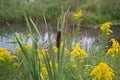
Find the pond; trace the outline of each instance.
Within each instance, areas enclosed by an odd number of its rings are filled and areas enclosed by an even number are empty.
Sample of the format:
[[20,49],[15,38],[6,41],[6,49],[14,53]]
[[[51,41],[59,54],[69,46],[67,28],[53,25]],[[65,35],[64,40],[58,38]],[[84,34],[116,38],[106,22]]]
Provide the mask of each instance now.
[[[14,43],[15,40],[14,33],[17,34],[21,34],[21,35],[24,39],[24,35],[25,37],[28,33],[28,29],[25,23],[16,23],[12,24],[12,22],[9,26],[5,23],[0,23],[0,47],[4,47],[11,51],[14,51],[14,48],[19,46],[17,45],[19,44]],[[90,28],[92,27],[82,27],[80,28],[79,37],[79,43],[80,43],[82,48],[85,49],[87,49],[87,51],[90,47],[95,46],[97,48],[98,45],[97,44],[99,43],[100,39],[100,32],[99,28],[94,26],[95,27]],[[51,25],[47,31],[45,27],[46,26],[39,24],[38,28],[39,28],[40,33],[39,40],[40,45],[43,47],[47,46],[48,43],[49,45],[48,39],[49,41],[48,37],[50,36],[50,38],[53,44],[55,43],[56,38],[56,34],[57,30],[56,26]],[[74,38],[75,34],[74,27],[70,27],[69,25],[66,27],[65,28],[67,33],[66,33],[68,40],[72,39],[73,40],[72,42],[73,46],[75,43]],[[118,40],[120,40],[120,26],[116,25],[118,26],[112,27],[112,30],[115,32],[109,37],[114,37]],[[30,37],[28,40],[28,43],[32,44],[32,40]],[[10,28],[10,26],[13,30],[13,32]],[[33,31],[34,33],[34,30]]]

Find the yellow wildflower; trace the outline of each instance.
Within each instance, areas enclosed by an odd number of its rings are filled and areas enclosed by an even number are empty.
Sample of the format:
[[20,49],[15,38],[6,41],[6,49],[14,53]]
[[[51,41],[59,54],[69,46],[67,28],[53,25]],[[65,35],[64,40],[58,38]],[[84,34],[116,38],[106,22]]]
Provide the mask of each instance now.
[[106,33],[106,35],[110,35],[112,32],[111,28],[110,30],[110,26],[112,23],[111,22],[107,22],[103,24],[102,23],[100,30]]
[[41,54],[45,54],[46,50],[44,49],[40,49],[42,50],[36,50]]
[[57,70],[58,68],[58,63],[55,64],[56,68]]
[[48,75],[48,73],[46,67],[42,67],[41,72],[44,77]]
[[19,47],[15,48],[16,51],[21,52],[21,48]]
[[109,48],[111,49],[108,49],[106,54],[108,55],[111,54],[113,58],[115,56],[114,53],[114,48]]
[[75,19],[77,20],[82,16],[83,16],[82,10],[78,11],[80,12],[74,14]]
[[0,57],[0,61],[4,61],[6,60],[2,57]]
[[56,54],[58,52],[58,48],[55,46],[52,47],[52,48]]
[[101,63],[98,64],[91,73],[90,75],[92,76],[96,76],[94,78],[94,80],[102,80],[103,77],[104,79],[105,80],[112,80],[115,75],[113,72],[113,70],[106,64],[101,62]]
[[52,61],[50,61],[50,66],[52,69]]
[[6,48],[1,48],[0,46],[0,52],[6,51]]
[[13,67],[18,67],[19,66],[18,63],[13,63]]
[[15,59],[18,60],[18,57],[16,56],[10,56],[9,59],[11,62]]
[[44,56],[46,52],[46,50],[44,49],[40,50],[37,50],[39,54],[38,55],[39,59],[43,59]]
[[31,33],[30,35],[28,32],[27,37],[31,37]]
[[5,48],[0,48],[0,56],[5,56],[9,57],[10,56],[10,52]]
[[[51,60],[50,63],[50,67],[53,68],[53,64]],[[58,68],[58,63],[55,63],[55,66],[57,70]]]
[[118,41],[114,39],[111,39],[112,44],[111,48],[108,49],[106,54],[108,55],[111,54],[112,56],[113,57],[114,57],[116,53],[117,55],[120,51],[120,45]]
[[43,54],[39,54],[38,57],[39,59],[43,59]]
[[27,44],[26,46],[27,48],[32,49],[32,45],[31,44]]
[[76,44],[72,52],[71,51],[71,55],[73,58],[78,57],[87,57],[88,56],[87,52],[81,49],[79,43],[76,43]]
[[[12,59],[18,59],[18,57],[10,54],[12,53],[5,48],[0,48],[0,61],[5,61],[6,63],[5,64],[11,65],[9,64],[14,65],[14,62],[16,62]],[[4,64],[4,63],[3,62],[3,64]]]
[[109,36],[110,34],[111,33],[107,33],[105,34]]

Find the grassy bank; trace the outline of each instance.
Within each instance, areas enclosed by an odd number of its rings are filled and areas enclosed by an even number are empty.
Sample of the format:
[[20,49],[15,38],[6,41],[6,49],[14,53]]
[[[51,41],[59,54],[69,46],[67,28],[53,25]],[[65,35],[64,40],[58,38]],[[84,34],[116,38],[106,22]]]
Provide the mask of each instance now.
[[57,20],[62,14],[63,13],[69,8],[69,11],[66,17],[71,24],[73,23],[72,18],[73,13],[74,13],[81,9],[83,10],[85,15],[82,17],[84,18],[82,22],[84,24],[98,24],[102,23],[106,21],[118,22],[120,19],[120,1],[118,0],[85,0],[28,0],[11,0],[13,1],[8,0],[4,1],[5,0],[0,0],[0,22],[7,21],[24,21],[23,12],[26,12],[28,16],[30,16],[36,20],[43,20],[43,14],[45,15],[47,20],[52,22],[53,20]]

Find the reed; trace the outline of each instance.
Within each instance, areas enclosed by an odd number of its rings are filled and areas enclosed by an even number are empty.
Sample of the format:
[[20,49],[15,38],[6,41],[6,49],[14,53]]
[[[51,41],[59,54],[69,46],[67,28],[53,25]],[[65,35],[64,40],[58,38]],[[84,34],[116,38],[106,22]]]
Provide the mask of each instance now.
[[[107,22],[101,25],[101,40],[100,45],[97,50],[97,48],[93,47],[88,51],[85,50],[81,48],[79,41],[79,38],[78,38],[80,26],[79,24],[81,21],[81,10],[79,14],[79,12],[74,15],[77,20],[75,19],[76,24],[78,24],[76,28],[75,29],[76,36],[75,37],[76,40],[74,45],[72,45],[73,39],[69,40],[69,38],[67,38],[72,36],[70,35],[69,37],[66,33],[65,27],[63,27],[65,23],[65,22],[62,21],[66,21],[65,17],[67,12],[63,13],[63,15],[59,18],[62,20],[59,20],[60,25],[58,31],[56,31],[56,44],[52,44],[49,34],[49,43],[46,48],[40,46],[39,39],[40,32],[37,27],[37,26],[32,19],[32,17],[28,18],[25,12],[24,16],[26,20],[26,23],[28,27],[29,33],[30,34],[25,37],[25,40],[24,40],[14,33],[16,41],[19,45],[18,49],[17,47],[16,49],[16,53],[15,53],[18,58],[18,67],[14,70],[17,70],[14,72],[15,76],[9,76],[9,79],[4,76],[6,75],[1,76],[0,74],[0,79],[11,80],[37,80],[90,80],[94,79],[105,80],[109,79],[113,80],[119,80],[119,76],[120,72],[119,70],[120,66],[119,62],[120,58],[120,43],[119,43],[114,39],[110,40],[113,42],[111,48],[106,51],[104,48],[105,44],[105,38],[109,36],[112,32],[111,28],[110,30],[111,23],[109,22]],[[5,63],[3,62],[2,61],[4,57],[1,58],[2,53],[2,49],[0,52],[0,63]],[[31,38],[32,40],[32,44],[27,43],[28,38]],[[47,22],[44,14],[44,18],[47,29],[48,27]],[[33,27],[35,30],[35,32],[33,34],[32,29]],[[29,24],[32,23],[32,25]],[[0,65],[1,68],[1,64]]]

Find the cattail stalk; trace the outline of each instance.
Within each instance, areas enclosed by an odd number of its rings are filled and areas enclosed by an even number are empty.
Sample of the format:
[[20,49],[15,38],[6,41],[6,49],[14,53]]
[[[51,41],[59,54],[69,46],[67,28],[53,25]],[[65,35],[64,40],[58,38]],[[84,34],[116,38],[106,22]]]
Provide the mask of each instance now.
[[56,45],[58,49],[57,60],[59,64],[60,51],[59,53],[60,43],[61,35],[61,31],[57,31],[56,44]]
[[57,31],[56,43],[57,48],[61,47],[60,46],[60,41],[61,35],[61,31]]

